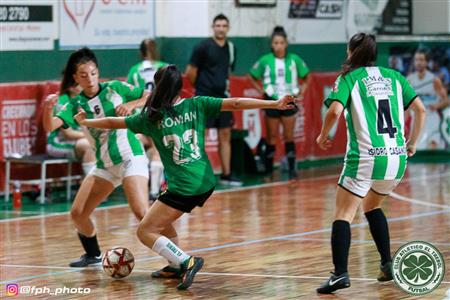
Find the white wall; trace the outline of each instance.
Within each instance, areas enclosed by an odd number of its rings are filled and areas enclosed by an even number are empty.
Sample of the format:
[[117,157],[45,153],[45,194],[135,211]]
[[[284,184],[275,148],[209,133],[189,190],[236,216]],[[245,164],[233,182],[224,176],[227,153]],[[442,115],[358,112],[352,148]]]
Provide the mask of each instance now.
[[413,0],[413,34],[421,34],[450,33],[450,0]]
[[[156,21],[156,37],[206,37],[211,35],[211,29],[212,19],[219,13],[225,14],[230,20],[230,37],[268,37],[275,25],[282,25],[286,29],[290,43],[335,43],[346,42],[350,35],[354,33],[348,23],[352,16],[347,16],[348,10],[355,6],[369,14],[371,5],[361,0],[344,0],[344,7],[342,19],[288,19],[290,0],[278,0],[276,7],[264,7],[260,8],[250,7],[236,7],[235,0],[165,0],[163,1],[155,1]],[[413,0],[413,34],[450,33],[450,0]],[[384,3],[388,0],[384,0],[379,3]],[[357,31],[366,29],[362,27]]]
[[290,1],[279,0],[276,7],[235,7],[235,0],[215,0],[211,1],[203,0],[168,0],[164,1],[155,1],[156,19],[156,35],[160,37],[206,37],[212,35],[211,27],[213,18],[220,13],[225,14],[230,20],[230,37],[269,37],[275,25],[283,25],[288,33],[290,42],[297,43],[345,42],[345,23],[344,18],[337,20],[288,19],[288,14]]
[[156,37],[205,37],[209,35],[210,21],[208,8],[209,3],[205,0],[167,0],[163,1],[155,1],[156,21]]

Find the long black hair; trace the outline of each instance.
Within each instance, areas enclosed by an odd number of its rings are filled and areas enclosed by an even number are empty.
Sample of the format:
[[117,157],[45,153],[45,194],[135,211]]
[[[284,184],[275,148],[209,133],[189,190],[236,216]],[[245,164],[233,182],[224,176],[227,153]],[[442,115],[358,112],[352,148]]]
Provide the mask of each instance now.
[[76,83],[73,77],[77,70],[78,65],[90,62],[93,62],[98,69],[98,64],[97,59],[93,51],[86,47],[77,50],[70,55],[63,73],[63,78],[60,87],[60,94],[66,93],[69,88],[76,85]]
[[151,94],[147,100],[144,108],[142,113],[146,114],[151,121],[156,121],[162,119],[162,115],[161,111],[164,109],[171,109],[174,98],[180,94],[182,86],[182,74],[175,65],[169,65],[158,70],[154,75],[155,87]]
[[360,67],[369,66],[373,66],[375,63],[377,55],[377,48],[375,36],[371,34],[362,33],[358,33],[353,35],[348,44],[348,49],[351,53],[350,57],[345,60],[342,66],[341,74],[344,75]]

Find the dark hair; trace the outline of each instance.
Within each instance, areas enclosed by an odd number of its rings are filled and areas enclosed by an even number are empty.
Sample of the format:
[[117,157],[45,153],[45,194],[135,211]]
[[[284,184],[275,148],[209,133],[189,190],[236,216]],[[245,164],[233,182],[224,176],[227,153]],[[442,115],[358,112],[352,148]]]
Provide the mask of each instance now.
[[154,60],[158,60],[159,58],[159,54],[157,51],[157,47],[156,42],[152,39],[145,39],[141,42],[140,47],[140,53],[143,59],[144,58],[149,57]]
[[69,93],[69,89],[73,86],[75,86],[75,83],[71,84],[68,80],[64,80],[65,78],[65,70],[61,71],[62,79],[59,90],[59,94],[62,95],[67,94]]
[[155,87],[151,94],[147,100],[144,109],[142,113],[147,114],[150,121],[156,121],[162,119],[162,115],[161,110],[165,109],[169,109],[172,107],[172,103],[175,97],[180,93],[182,86],[182,74],[175,65],[169,65],[158,70],[154,75]]
[[430,56],[429,58],[429,53],[426,49],[422,48],[418,48],[415,53],[415,55],[418,54],[423,54],[425,58],[425,59],[428,63]]
[[377,55],[377,48],[375,36],[371,34],[362,33],[358,33],[353,35],[348,44],[348,49],[351,53],[350,57],[345,60],[342,66],[341,74],[345,75],[351,71],[356,69],[360,67],[369,66],[373,66],[375,63]]
[[224,20],[228,22],[226,23],[229,23],[229,19],[223,14],[221,13],[217,15],[216,15],[213,20],[213,24],[215,24],[215,22],[219,20]]
[[73,77],[77,70],[78,65],[90,62],[93,62],[98,69],[98,63],[95,55],[93,51],[86,47],[82,48],[77,50],[70,55],[63,73],[63,77],[60,88],[60,93],[62,94],[66,92],[68,88],[77,85]]
[[271,35],[271,39],[272,41],[275,36],[280,36],[286,39],[287,39],[287,35],[283,27],[281,26],[276,26],[276,28],[275,26]]

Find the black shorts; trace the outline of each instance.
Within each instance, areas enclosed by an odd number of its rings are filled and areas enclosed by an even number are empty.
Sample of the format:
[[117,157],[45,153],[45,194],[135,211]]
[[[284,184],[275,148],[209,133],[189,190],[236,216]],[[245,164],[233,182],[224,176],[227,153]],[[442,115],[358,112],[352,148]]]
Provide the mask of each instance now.
[[205,193],[197,195],[187,196],[172,193],[167,190],[162,193],[158,198],[158,200],[167,205],[171,207],[186,213],[190,213],[196,206],[202,207],[207,200],[212,194],[214,191],[215,187]]
[[[266,117],[272,118],[289,117],[294,115],[298,112],[298,108],[297,107],[293,109],[284,110],[270,109],[264,109]],[[269,100],[277,100],[265,94],[264,97],[264,99]]]
[[209,128],[216,128],[220,129],[225,128],[230,128],[233,126],[234,122],[233,115],[231,111],[222,111],[224,112],[220,112],[219,116],[216,118],[209,118],[206,123],[206,127]]
[[288,117],[293,116],[298,112],[298,108],[294,108],[294,109],[283,110],[269,109],[264,109],[266,117],[273,118]]

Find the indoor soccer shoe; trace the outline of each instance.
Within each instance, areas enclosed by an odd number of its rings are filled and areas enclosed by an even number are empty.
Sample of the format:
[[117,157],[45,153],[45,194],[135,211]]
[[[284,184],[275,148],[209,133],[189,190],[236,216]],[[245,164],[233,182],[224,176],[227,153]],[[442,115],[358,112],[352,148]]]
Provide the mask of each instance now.
[[101,262],[101,255],[97,256],[88,256],[87,254],[83,254],[80,258],[76,260],[71,262],[69,265],[71,267],[81,268],[84,267],[88,267],[88,266],[97,264]]
[[337,276],[332,273],[331,277],[318,288],[316,290],[318,293],[323,294],[329,294],[339,289],[342,289],[350,287],[350,280],[347,272],[345,272],[338,276]]
[[180,269],[174,268],[170,266],[167,266],[159,270],[152,272],[151,277],[156,278],[179,279],[182,278],[183,273],[182,269]]
[[200,257],[194,257],[192,256],[182,264],[182,268],[184,272],[181,283],[177,286],[177,289],[182,290],[184,290],[190,287],[193,282],[194,278],[196,274],[202,267],[204,263],[204,259]]
[[380,265],[380,272],[377,278],[377,280],[381,282],[388,281],[392,280],[393,279],[391,267],[392,267],[392,262],[388,262],[383,266],[384,265]]

